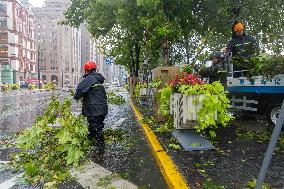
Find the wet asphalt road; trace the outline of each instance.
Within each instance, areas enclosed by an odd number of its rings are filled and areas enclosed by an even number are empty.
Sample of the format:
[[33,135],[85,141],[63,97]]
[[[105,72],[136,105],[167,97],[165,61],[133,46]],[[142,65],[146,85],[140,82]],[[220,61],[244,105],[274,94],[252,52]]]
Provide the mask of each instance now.
[[124,96],[125,99],[127,99],[127,103],[121,107],[110,105],[109,110],[109,114],[105,122],[106,128],[119,129],[126,131],[124,136],[125,140],[121,142],[112,144],[107,146],[106,150],[106,154],[102,163],[101,161],[101,165],[111,171],[117,172],[125,177],[126,179],[143,188],[159,189],[163,189],[167,188],[165,182],[153,156],[142,129],[139,125],[131,108],[128,99],[130,98],[127,93],[119,93]]
[[[122,130],[124,133],[123,140],[109,143],[106,146],[104,157],[101,159],[96,158],[95,154],[91,154],[91,160],[99,164],[109,170],[118,174],[142,188],[150,188],[152,189],[167,188],[161,173],[151,152],[150,148],[140,127],[136,120],[134,115],[128,102],[124,105],[119,107],[112,105],[109,106],[109,114],[105,121],[105,128],[109,128]],[[46,91],[38,92],[20,92],[0,93],[0,140],[10,139],[15,133],[32,125],[37,115],[41,114],[48,103],[51,92]],[[4,147],[0,142],[0,161],[7,161],[11,158],[8,156],[16,150]],[[18,174],[5,169],[4,170],[0,163],[0,184]],[[83,188],[78,182],[70,182],[62,185],[58,188]],[[80,105],[74,101],[72,108],[72,112],[79,111]],[[55,93],[60,95],[60,98],[69,96],[69,93],[59,91]],[[33,187],[21,184],[11,187],[14,188],[33,188]],[[127,99],[129,99],[127,92],[119,92]]]

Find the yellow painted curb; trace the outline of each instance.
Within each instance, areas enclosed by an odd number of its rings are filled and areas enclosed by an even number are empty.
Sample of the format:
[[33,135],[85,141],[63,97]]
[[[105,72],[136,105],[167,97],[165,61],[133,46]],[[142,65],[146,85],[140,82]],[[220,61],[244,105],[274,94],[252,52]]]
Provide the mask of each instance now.
[[157,161],[164,177],[170,189],[188,189],[190,188],[180,173],[171,159],[164,150],[163,148],[156,137],[156,136],[149,126],[148,124],[142,122],[143,118],[137,107],[134,104],[132,100],[130,100],[130,103],[135,114],[144,131],[151,146],[153,153],[154,154]]

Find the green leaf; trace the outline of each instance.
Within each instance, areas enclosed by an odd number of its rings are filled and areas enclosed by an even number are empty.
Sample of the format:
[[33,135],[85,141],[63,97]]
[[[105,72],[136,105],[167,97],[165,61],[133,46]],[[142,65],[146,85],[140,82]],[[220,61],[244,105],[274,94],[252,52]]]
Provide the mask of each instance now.
[[25,163],[24,167],[25,171],[25,174],[33,176],[38,174],[39,172],[39,168],[35,165],[32,163]]
[[169,147],[176,150],[181,150],[181,146],[178,144],[169,144]]
[[213,139],[214,138],[216,137],[216,133],[214,131],[210,131],[210,135]]
[[[80,116],[71,115],[71,99],[65,98],[63,103],[59,103],[58,97],[52,96],[52,99],[49,105],[46,109],[43,116],[37,117],[35,122],[31,127],[20,134],[16,140],[18,145],[24,151],[14,156],[12,162],[15,167],[24,169],[25,172],[24,177],[32,184],[38,184],[39,182],[50,183],[57,183],[70,177],[69,170],[72,166],[77,166],[82,159],[87,149],[90,144],[87,138],[87,134],[88,130],[83,121],[84,119]],[[47,124],[52,122],[59,119],[61,126],[56,128],[47,126]],[[54,188],[57,186],[48,186],[48,188]]]
[[203,183],[203,188],[206,189],[225,189],[225,187],[223,186],[216,185],[213,181],[209,180],[206,180],[204,184]]

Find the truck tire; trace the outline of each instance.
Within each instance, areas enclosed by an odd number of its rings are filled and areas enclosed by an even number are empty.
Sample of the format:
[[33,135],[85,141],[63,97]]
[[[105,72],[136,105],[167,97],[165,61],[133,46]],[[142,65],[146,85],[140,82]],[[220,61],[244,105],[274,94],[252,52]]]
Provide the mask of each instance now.
[[267,120],[269,124],[274,125],[276,124],[276,121],[279,115],[281,107],[280,103],[279,105],[275,105],[270,107],[267,112],[266,115]]

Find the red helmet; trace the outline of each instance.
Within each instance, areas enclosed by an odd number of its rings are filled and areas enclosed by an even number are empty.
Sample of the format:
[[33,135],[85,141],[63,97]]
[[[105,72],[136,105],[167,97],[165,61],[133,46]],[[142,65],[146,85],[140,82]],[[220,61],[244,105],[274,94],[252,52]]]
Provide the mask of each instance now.
[[84,64],[83,69],[86,70],[90,70],[98,68],[97,67],[95,62],[90,60],[91,61],[88,61]]

